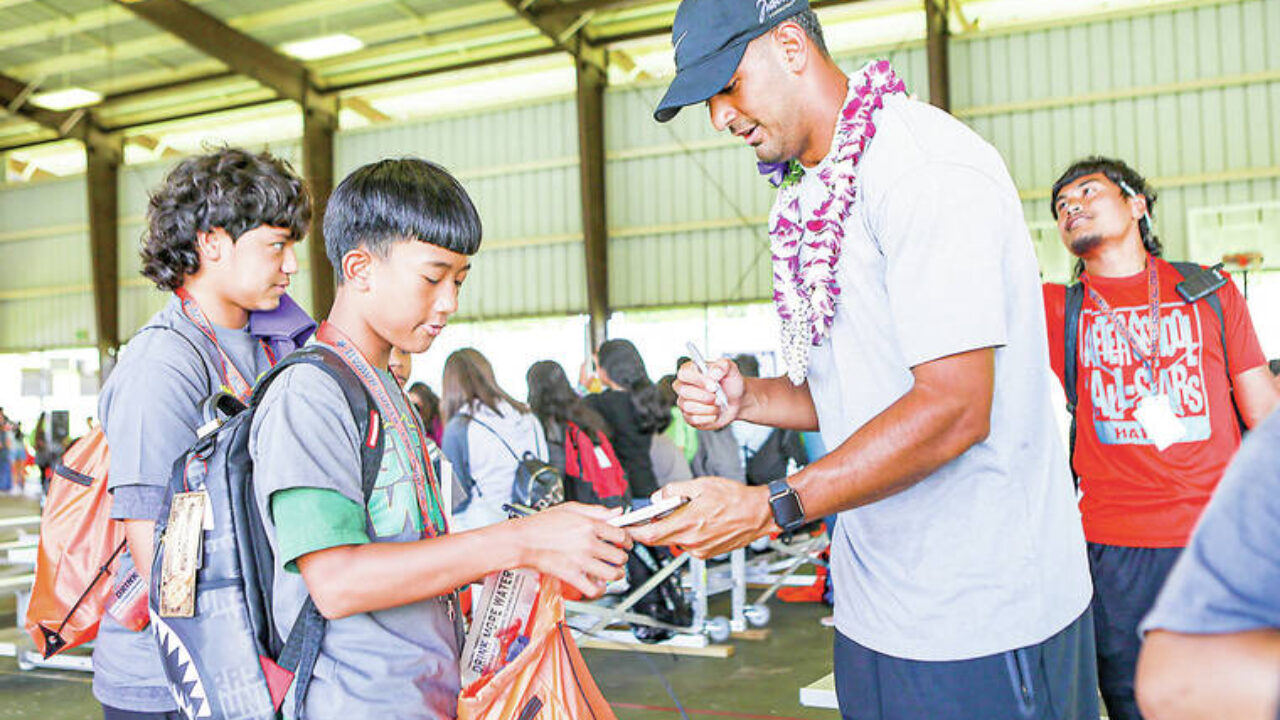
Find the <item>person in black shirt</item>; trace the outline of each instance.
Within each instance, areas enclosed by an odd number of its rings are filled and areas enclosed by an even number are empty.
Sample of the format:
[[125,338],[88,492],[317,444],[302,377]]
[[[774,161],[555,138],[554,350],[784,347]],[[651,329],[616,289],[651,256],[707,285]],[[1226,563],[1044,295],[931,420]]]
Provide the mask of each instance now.
[[597,353],[597,374],[606,389],[601,393],[587,397],[587,402],[612,428],[609,438],[627,476],[632,498],[645,501],[659,489],[649,453],[653,435],[663,432],[671,420],[669,409],[663,402],[660,389],[650,379],[643,360],[631,341],[616,339],[603,343]]

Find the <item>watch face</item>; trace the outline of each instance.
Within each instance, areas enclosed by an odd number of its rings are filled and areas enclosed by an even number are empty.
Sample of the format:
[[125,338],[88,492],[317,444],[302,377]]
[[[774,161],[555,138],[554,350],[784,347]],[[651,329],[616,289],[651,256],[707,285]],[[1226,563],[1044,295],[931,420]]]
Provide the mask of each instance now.
[[797,495],[794,490],[788,486],[785,492],[771,497],[770,502],[772,513],[778,526],[785,531],[791,530],[804,523],[804,514]]

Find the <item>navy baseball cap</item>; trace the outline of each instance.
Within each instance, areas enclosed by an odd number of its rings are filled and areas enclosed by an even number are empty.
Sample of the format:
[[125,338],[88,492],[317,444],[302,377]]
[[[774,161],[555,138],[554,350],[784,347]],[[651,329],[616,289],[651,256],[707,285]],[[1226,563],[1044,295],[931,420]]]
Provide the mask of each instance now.
[[741,61],[748,43],[787,19],[810,8],[808,0],[684,0],[679,6],[674,20],[672,37],[677,73],[654,113],[655,121],[666,122],[675,116],[682,107],[703,102],[724,89]]

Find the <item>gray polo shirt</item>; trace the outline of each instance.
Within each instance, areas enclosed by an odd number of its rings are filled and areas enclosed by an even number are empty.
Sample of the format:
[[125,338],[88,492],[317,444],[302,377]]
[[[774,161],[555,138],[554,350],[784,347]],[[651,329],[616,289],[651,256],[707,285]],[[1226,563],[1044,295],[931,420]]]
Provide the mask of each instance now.
[[[435,598],[409,605],[330,620],[306,699],[306,716],[311,720],[350,720],[363,717],[418,719],[454,718],[459,687],[460,628],[450,616],[449,599]],[[340,386],[322,371],[303,365],[285,370],[269,388],[254,416],[249,447],[255,464],[255,492],[263,518],[270,518],[270,496],[277,491],[301,487],[334,490],[353,502],[363,505],[359,450],[362,440]],[[383,422],[384,453],[376,485],[366,509],[370,542],[407,542],[424,538],[407,452],[424,453],[415,440],[412,448],[403,448],[396,433]],[[277,558],[273,614],[280,636],[286,638],[308,591],[301,575],[282,566],[276,527],[268,521],[268,535]],[[411,423],[413,416],[392,376],[379,369],[378,374],[401,414]],[[283,708],[287,717],[296,717],[291,692]],[[387,577],[385,583],[401,582],[401,578]]]
[[[174,461],[194,442],[200,421],[199,405],[220,382],[216,350],[181,311],[178,301],[174,297],[146,324],[163,327],[141,331],[127,344],[102,390],[99,402],[99,414],[110,451],[108,486],[113,495],[112,518],[154,520],[160,512]],[[100,702],[117,708],[145,712],[176,711],[160,661],[159,650],[150,627],[134,633],[104,615],[94,647],[93,693]],[[213,328],[223,349],[246,378],[252,380],[271,367],[266,355],[247,331]],[[127,551],[122,555],[116,580],[132,571],[134,562]]]
[[[911,660],[946,661],[979,657],[1039,643],[1064,628],[1084,611],[1092,595],[1083,537],[1065,453],[1055,428],[1042,296],[1034,253],[1016,190],[997,152],[963,124],[931,106],[899,96],[888,98],[875,120],[877,131],[858,167],[858,199],[847,221],[837,276],[842,293],[829,337],[811,352],[809,385],[826,447],[835,448],[911,390],[913,366],[974,349],[995,348],[995,382],[989,437],[915,485],[881,501],[841,513],[832,547],[836,626],[843,635],[878,652]],[[817,168],[804,174],[800,203],[811,208],[825,196]]]

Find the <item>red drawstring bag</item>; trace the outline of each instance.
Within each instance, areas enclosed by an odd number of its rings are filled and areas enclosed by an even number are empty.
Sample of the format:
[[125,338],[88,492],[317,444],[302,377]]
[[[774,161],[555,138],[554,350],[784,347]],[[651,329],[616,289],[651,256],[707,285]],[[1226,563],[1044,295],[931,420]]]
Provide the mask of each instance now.
[[543,576],[530,630],[530,642],[518,656],[495,673],[485,675],[463,690],[458,704],[458,720],[509,720],[535,717],[539,720],[617,720],[594,681],[565,621],[560,581]]

